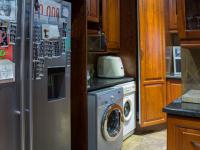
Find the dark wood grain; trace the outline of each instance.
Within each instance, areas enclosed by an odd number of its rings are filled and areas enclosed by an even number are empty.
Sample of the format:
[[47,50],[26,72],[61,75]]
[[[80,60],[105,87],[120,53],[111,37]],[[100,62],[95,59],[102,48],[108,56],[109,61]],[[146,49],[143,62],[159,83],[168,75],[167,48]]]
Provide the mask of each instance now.
[[183,48],[194,49],[199,50],[200,48],[200,40],[189,40],[185,39],[187,40],[181,40],[180,43],[182,44],[180,44]]
[[185,33],[186,28],[185,15],[185,7],[184,0],[177,0],[177,5],[178,19],[178,29],[179,35],[181,39],[186,37],[186,31]]
[[164,5],[164,0],[144,0],[139,2],[139,26],[140,40],[139,38],[140,60],[141,71],[140,80],[140,93],[141,97],[140,100],[141,126],[146,127],[159,124],[165,122],[166,118],[164,113],[162,113],[162,109],[166,103],[166,94],[165,61],[165,36]]
[[182,81],[179,79],[167,79],[167,103],[166,103],[167,105],[174,101],[175,99],[179,98],[182,94]]
[[172,33],[176,33],[177,31],[177,1],[175,0],[169,0],[169,8],[168,6],[169,10],[169,29]]
[[99,0],[87,0],[87,20],[91,22],[97,22],[98,24],[99,20]]
[[121,23],[120,44],[120,50],[119,55],[121,56],[124,66],[127,77],[128,76],[136,77],[137,75],[137,63],[136,65],[137,59],[137,14],[137,1],[135,0],[127,0],[125,1],[121,1],[120,4],[121,11],[120,9],[121,15],[120,19]]
[[103,29],[103,33],[104,31],[106,36],[107,42],[107,49],[108,51],[112,51],[114,49],[115,51],[120,49],[120,15],[120,0],[102,0],[102,11]]
[[72,70],[71,74],[72,76],[71,83],[72,87],[71,100],[71,115],[72,113],[71,122],[71,130],[72,138],[71,140],[72,150],[87,150],[87,117],[87,87],[86,83],[87,83],[86,79],[87,57],[87,26],[86,1],[84,0],[74,0],[76,1],[72,1],[72,51]]
[[[196,12],[199,12],[198,8],[195,7],[199,7],[200,4],[199,1],[191,1],[190,5],[189,6],[187,5],[185,0],[177,0],[177,4],[178,20],[178,30],[179,36],[181,40],[181,46],[188,48],[200,48],[200,29],[188,29],[187,26],[186,16],[187,18],[186,12],[190,13],[189,15],[195,16],[193,15],[196,14]],[[190,9],[191,10],[186,10],[187,8],[188,6]],[[198,13],[197,13],[197,15],[200,14]]]

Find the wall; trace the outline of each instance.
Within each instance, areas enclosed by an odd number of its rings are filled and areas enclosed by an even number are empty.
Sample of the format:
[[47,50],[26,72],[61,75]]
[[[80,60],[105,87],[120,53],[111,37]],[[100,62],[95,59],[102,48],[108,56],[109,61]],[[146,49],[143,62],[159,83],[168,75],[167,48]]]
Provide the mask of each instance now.
[[195,89],[200,90],[200,51],[196,49],[191,50],[182,48],[182,75],[183,89],[183,93],[184,93],[191,89]]

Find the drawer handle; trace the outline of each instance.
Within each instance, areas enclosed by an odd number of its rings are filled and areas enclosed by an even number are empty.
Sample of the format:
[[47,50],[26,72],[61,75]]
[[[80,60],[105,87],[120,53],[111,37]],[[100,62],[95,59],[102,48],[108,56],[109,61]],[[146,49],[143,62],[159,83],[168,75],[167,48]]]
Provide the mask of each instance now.
[[192,145],[195,147],[200,148],[200,143],[199,143],[192,141]]

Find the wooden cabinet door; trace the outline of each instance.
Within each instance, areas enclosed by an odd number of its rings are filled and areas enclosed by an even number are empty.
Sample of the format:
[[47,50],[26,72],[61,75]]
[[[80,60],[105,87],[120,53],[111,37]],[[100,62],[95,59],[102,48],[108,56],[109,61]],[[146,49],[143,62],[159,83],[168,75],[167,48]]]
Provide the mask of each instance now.
[[198,118],[194,118],[184,117],[172,115],[168,115],[167,128],[167,150],[200,150],[200,119]]
[[[200,6],[200,1],[196,0],[177,0],[177,5],[178,21],[178,25],[179,35],[180,39],[186,40],[187,39],[191,40],[191,39],[195,40],[200,39],[200,26],[198,17],[200,16],[200,10],[199,12]],[[195,44],[199,45],[199,42]]]
[[87,0],[87,7],[88,11],[87,9],[88,13],[88,21],[95,22],[99,22],[99,0]]
[[140,84],[140,121],[141,127],[145,127],[162,123],[166,121],[165,115],[162,111],[166,103],[166,89],[165,66],[165,36],[164,13],[164,0],[139,0],[139,16],[140,22],[139,27],[140,31],[139,35],[140,35],[139,43],[140,41],[140,71],[141,75]]
[[177,144],[176,146],[176,150],[200,150],[200,131],[198,130],[189,129],[177,127],[176,130],[176,140]]
[[172,102],[178,98],[182,95],[182,84],[181,80],[177,79],[179,80],[173,79],[168,79],[167,82],[167,104],[171,103]]
[[177,32],[177,0],[169,0],[169,28],[170,32]]
[[113,49],[120,49],[120,0],[102,0],[103,4],[103,16],[102,14],[103,20],[103,32],[105,32],[105,34],[107,42],[107,48],[108,50]]

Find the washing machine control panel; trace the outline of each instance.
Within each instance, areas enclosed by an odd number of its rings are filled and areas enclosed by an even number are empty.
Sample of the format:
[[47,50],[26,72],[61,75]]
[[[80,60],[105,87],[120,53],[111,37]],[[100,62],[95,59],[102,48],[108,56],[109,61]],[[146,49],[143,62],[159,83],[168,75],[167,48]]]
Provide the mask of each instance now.
[[124,95],[128,95],[127,94],[135,92],[135,85],[131,85],[131,86],[124,87]]
[[113,103],[117,103],[119,100],[120,102],[123,97],[123,93],[122,89],[123,90],[122,88],[114,89],[111,88],[106,91],[100,96],[99,97],[97,103],[98,106],[105,106]]

